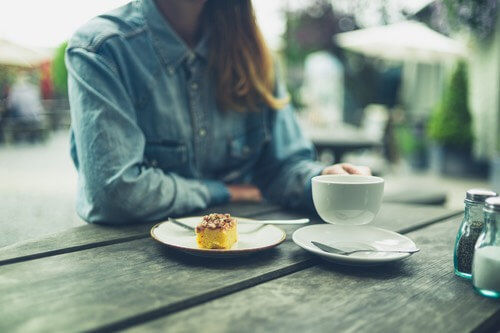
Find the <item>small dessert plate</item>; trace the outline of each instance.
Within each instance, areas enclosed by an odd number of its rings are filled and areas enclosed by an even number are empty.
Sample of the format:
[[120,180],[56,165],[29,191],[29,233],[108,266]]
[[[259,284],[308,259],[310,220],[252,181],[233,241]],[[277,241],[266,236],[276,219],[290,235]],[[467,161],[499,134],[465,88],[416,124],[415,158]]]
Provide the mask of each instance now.
[[[195,233],[167,221],[154,225],[150,233],[155,240],[167,246],[184,252],[189,254],[206,257],[221,258],[236,257],[248,255],[275,247],[282,243],[286,238],[286,233],[281,229],[273,225],[246,224],[244,223],[238,224],[238,242],[230,249],[200,249],[197,244]],[[196,216],[176,219],[179,221],[194,228],[202,220],[202,216]],[[252,219],[234,217],[238,220],[243,220],[247,221]]]
[[376,265],[399,260],[409,257],[411,253],[369,252],[359,252],[348,255],[344,255],[326,252],[315,246],[311,241],[314,241],[334,247],[344,251],[348,251],[357,249],[397,251],[415,250],[417,248],[414,242],[410,239],[398,233],[375,227],[354,225],[350,226],[330,224],[319,224],[301,228],[295,231],[292,237],[294,242],[300,247],[325,259],[332,262],[351,265]]

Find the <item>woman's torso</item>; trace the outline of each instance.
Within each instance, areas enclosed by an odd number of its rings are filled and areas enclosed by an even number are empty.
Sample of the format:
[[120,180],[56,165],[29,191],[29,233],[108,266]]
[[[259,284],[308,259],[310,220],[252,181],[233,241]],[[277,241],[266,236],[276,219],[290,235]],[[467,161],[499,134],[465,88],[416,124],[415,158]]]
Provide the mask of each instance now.
[[[207,70],[208,54],[206,34],[194,50],[185,46],[157,10],[153,0],[145,0],[133,2],[97,19],[90,26],[96,33],[84,32],[73,38],[71,47],[82,47],[100,54],[105,58],[118,74],[126,90],[135,111],[136,122],[142,131],[145,139],[144,164],[191,178],[221,179],[227,182],[242,182],[251,176],[250,171],[257,160],[261,149],[270,136],[268,120],[269,111],[240,113],[229,111],[220,111],[215,100],[214,79]],[[76,150],[72,148],[74,163],[78,165]]]

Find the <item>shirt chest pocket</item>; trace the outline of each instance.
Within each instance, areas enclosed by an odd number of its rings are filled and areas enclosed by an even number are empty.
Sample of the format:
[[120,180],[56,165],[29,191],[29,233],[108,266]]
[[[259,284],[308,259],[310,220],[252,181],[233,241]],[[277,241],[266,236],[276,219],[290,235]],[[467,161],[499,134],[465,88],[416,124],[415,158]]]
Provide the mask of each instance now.
[[187,148],[185,144],[179,143],[146,143],[145,152],[145,160],[148,165],[155,168],[159,168],[166,172],[175,172],[181,175],[186,168],[188,157]]

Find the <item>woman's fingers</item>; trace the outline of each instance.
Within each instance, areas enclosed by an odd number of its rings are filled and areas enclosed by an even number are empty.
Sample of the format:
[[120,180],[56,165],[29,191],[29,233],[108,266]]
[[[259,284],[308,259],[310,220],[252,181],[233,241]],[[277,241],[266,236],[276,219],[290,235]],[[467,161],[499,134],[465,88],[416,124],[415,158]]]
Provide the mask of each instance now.
[[357,166],[347,163],[339,163],[341,164],[336,164],[325,168],[322,173],[324,175],[330,174],[339,175],[345,174],[366,175],[371,175],[371,169],[365,166]]
[[346,170],[349,174],[366,175],[371,175],[371,169],[365,166],[356,166],[351,164],[345,163],[342,164],[344,170]]
[[341,164],[336,164],[325,168],[322,173],[323,175],[332,174],[338,175],[343,174],[348,174],[348,172],[343,168]]

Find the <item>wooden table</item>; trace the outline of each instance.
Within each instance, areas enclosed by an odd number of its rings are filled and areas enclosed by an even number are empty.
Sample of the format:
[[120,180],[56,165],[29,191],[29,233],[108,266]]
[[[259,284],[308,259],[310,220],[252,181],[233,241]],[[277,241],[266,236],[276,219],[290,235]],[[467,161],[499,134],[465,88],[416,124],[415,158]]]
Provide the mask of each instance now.
[[[89,331],[104,332],[120,330],[136,332],[438,332],[491,331],[500,327],[500,302],[480,296],[474,292],[469,282],[453,275],[452,250],[462,212],[433,207],[384,204],[374,224],[406,234],[415,241],[422,251],[400,262],[378,267],[350,267],[328,263],[304,251],[292,242],[291,235],[297,226],[286,226],[288,239],[277,248],[245,258],[212,260],[194,257],[168,249],[149,237],[150,224],[120,228],[87,225],[37,240],[0,249],[0,332],[58,332]],[[222,206],[211,211],[228,212],[240,216],[275,218],[290,218],[302,216],[273,206],[248,204]],[[312,215],[314,224],[320,220]]]

